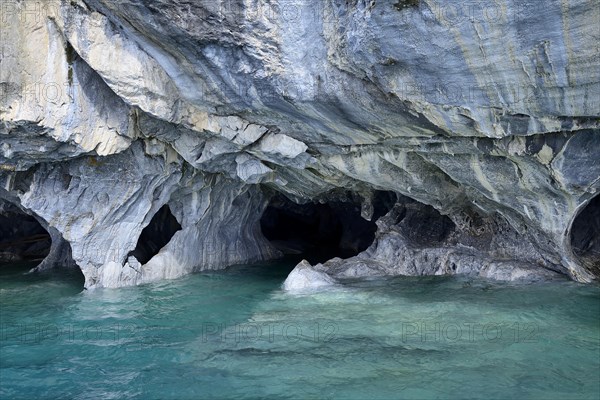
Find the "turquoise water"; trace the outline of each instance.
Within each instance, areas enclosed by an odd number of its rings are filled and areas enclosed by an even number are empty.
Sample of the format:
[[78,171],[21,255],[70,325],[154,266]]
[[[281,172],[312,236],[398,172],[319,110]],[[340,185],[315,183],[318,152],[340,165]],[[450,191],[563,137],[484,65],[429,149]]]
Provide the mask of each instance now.
[[599,399],[600,393],[600,288],[564,281],[528,286],[501,284],[446,277],[402,278],[356,282],[328,291],[295,296],[280,291],[280,286],[290,268],[285,265],[271,264],[232,268],[225,272],[199,275],[134,288],[83,291],[80,277],[65,275],[40,276],[23,274],[24,268],[0,268],[0,398],[147,399],[289,398],[308,399],[450,399]]

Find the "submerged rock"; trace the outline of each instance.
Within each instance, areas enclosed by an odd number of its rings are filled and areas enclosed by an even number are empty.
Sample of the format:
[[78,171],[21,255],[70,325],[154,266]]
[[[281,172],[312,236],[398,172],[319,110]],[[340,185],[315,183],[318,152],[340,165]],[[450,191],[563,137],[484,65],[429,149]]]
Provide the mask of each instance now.
[[[482,1],[479,8],[449,0],[421,1],[297,1],[215,0],[186,2],[166,0],[51,0],[44,2],[25,0],[4,6],[0,67],[0,198],[36,218],[52,237],[52,249],[41,268],[76,263],[84,272],[87,287],[131,285],[280,256],[280,251],[262,235],[259,220],[270,199],[279,193],[298,203],[338,201],[342,191],[361,198],[360,214],[374,221],[388,212],[373,206],[374,193],[384,191],[398,194],[398,205],[380,221],[372,246],[351,259],[323,264],[343,275],[476,273],[510,278],[554,271],[584,283],[599,278],[600,100],[600,76],[596,4],[588,1]],[[166,204],[181,227],[146,263],[134,257],[142,231]]]
[[335,280],[325,273],[318,271],[314,268],[305,260],[302,260],[288,276],[283,284],[284,291],[302,291],[335,285]]

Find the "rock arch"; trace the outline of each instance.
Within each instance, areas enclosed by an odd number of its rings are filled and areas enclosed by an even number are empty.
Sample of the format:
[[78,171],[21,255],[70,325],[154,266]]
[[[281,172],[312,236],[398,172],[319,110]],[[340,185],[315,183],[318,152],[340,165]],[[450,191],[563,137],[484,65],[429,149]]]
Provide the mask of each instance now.
[[597,278],[600,278],[600,195],[597,195],[582,206],[572,221],[568,235],[569,244],[574,257],[583,267]]

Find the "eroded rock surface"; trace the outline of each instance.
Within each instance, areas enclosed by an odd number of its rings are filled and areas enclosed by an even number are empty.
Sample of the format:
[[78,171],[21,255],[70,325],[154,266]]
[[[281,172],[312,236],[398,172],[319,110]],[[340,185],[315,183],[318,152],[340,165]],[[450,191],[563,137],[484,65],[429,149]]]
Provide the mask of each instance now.
[[313,290],[329,286],[335,285],[335,280],[330,277],[327,273],[319,271],[314,268],[305,260],[297,265],[284,282],[283,287],[284,290],[292,292],[300,292]]
[[[519,234],[501,219],[489,217],[484,220],[474,221],[470,219],[456,224],[432,208],[406,198],[400,198],[395,207],[386,215],[377,221],[378,228],[376,239],[368,249],[356,256],[347,259],[335,258],[313,267],[307,266],[305,261],[299,264],[289,276],[302,274],[309,268],[313,271],[340,280],[357,278],[394,276],[451,275],[458,274],[482,277],[488,279],[502,281],[531,282],[555,279],[565,270],[547,261],[534,243],[534,239],[525,234]],[[321,276],[318,280],[327,279]]]
[[[366,269],[398,274],[438,274],[470,272],[510,279],[556,271],[584,283],[598,278],[597,231],[573,223],[580,212],[597,217],[595,197],[600,186],[600,54],[597,28],[600,18],[600,4],[586,0],[530,2],[522,0],[484,1],[468,7],[450,0],[388,1],[360,0],[196,0],[189,2],[158,0],[51,0],[44,2],[28,0],[3,4],[0,71],[0,197],[38,219],[56,242],[53,260],[68,257],[83,270],[87,287],[130,285],[279,256],[279,251],[262,236],[259,220],[272,195],[279,192],[299,203],[326,200],[343,189],[361,196],[364,217],[373,217],[372,195],[379,190],[400,194],[398,205],[380,222],[374,243],[362,253],[347,261],[330,260],[328,268],[350,276]],[[166,204],[182,228],[144,265],[132,255],[142,231]]]

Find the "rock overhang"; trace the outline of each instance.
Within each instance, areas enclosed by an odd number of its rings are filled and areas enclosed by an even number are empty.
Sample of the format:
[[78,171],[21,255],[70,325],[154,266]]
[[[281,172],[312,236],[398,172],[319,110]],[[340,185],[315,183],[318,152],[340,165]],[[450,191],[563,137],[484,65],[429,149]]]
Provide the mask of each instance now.
[[[127,180],[133,170],[148,170],[132,179],[130,189],[149,185],[143,195],[131,194],[129,212],[115,213],[112,220],[133,219],[118,243],[106,242],[99,252],[114,253],[118,264],[156,210],[168,202],[181,203],[182,208],[207,207],[267,188],[297,199],[315,199],[341,187],[359,191],[390,190],[436,208],[458,223],[474,212],[508,226],[538,250],[539,265],[560,270],[583,282],[595,278],[571,253],[567,239],[575,216],[599,187],[600,107],[594,95],[600,86],[599,69],[590,68],[598,58],[590,29],[594,14],[583,2],[564,8],[557,2],[549,2],[544,20],[534,13],[519,13],[520,2],[512,2],[493,20],[478,12],[471,19],[450,20],[444,11],[450,2],[423,2],[393,10],[388,2],[296,2],[294,15],[274,2],[266,13],[255,1],[198,2],[188,11],[178,2],[136,0],[122,5],[102,0],[56,1],[32,20],[30,4],[17,5],[4,46],[2,84],[21,88],[2,98],[2,167],[4,197],[15,196],[75,245],[74,256],[83,268],[102,269],[107,260],[97,260],[86,250],[96,238],[86,226],[106,232],[114,230],[100,211],[116,194],[111,179]],[[228,235],[260,238],[235,248],[227,245],[223,257],[212,266],[276,255],[256,230],[256,221],[232,233],[211,222],[217,233],[213,242],[225,240]],[[34,196],[74,196],[76,184],[107,186],[97,191],[90,211],[78,203],[54,204],[54,211]],[[77,84],[62,103],[48,96],[24,96],[32,85],[41,83],[44,90]],[[71,186],[56,190],[57,171],[66,168],[81,171]],[[38,164],[36,189],[20,183],[16,171],[29,169]],[[216,181],[231,187],[220,201],[208,192]],[[267,197],[253,204],[257,221]],[[127,167],[111,172],[98,167],[105,163]],[[182,263],[181,258],[171,254],[168,262]],[[176,275],[180,272],[149,274],[160,277]],[[243,221],[251,211],[240,209]]]

